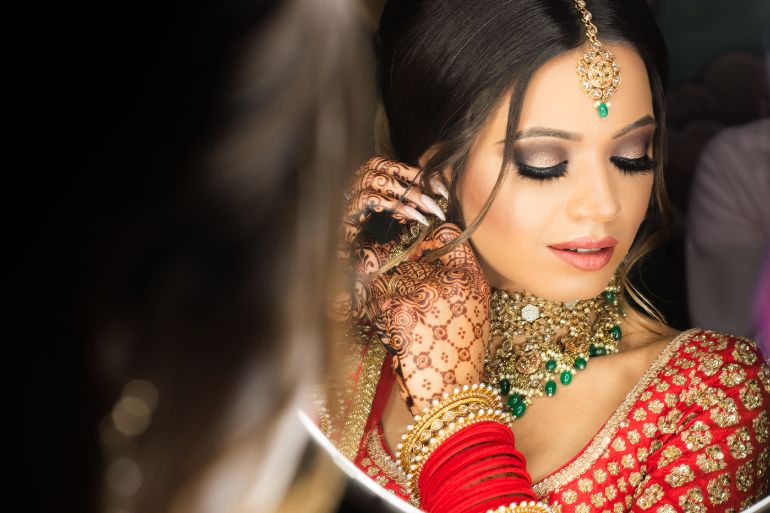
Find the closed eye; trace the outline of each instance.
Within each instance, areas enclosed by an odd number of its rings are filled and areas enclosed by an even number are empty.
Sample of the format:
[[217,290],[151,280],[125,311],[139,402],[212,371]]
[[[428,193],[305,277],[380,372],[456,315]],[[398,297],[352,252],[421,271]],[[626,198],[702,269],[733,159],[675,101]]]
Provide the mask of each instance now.
[[656,169],[657,162],[647,155],[637,158],[630,158],[615,156],[610,157],[610,161],[621,171],[626,174],[647,173],[652,172]]
[[525,178],[543,182],[557,179],[566,175],[567,162],[566,160],[552,166],[546,167],[539,167],[531,166],[518,162],[516,164],[519,175]]

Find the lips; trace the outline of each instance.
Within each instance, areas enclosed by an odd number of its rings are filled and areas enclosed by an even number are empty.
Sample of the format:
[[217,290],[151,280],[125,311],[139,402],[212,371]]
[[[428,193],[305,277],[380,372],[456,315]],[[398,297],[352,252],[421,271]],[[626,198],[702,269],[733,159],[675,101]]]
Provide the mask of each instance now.
[[614,252],[614,248],[617,244],[617,240],[611,237],[605,237],[601,239],[597,239],[592,237],[582,237],[571,241],[553,244],[548,248],[560,259],[578,269],[585,271],[597,271],[605,267],[611,260]]

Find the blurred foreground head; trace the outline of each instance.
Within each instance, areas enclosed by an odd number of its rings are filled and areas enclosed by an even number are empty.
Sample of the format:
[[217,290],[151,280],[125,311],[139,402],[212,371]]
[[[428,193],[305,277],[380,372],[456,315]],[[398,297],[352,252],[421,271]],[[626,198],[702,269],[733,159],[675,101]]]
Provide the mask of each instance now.
[[[291,0],[283,2],[231,1],[186,6],[174,14],[151,59],[139,55],[133,64],[143,76],[136,98],[111,98],[133,104],[124,128],[112,132],[96,166],[116,177],[114,191],[102,191],[111,224],[108,236],[97,245],[98,276],[92,289],[89,313],[102,378],[117,388],[135,378],[100,427],[107,469],[104,511],[132,510],[137,512],[274,511],[286,491],[305,442],[281,425],[327,363],[328,351],[322,304],[333,280],[332,263],[344,183],[367,151],[370,105],[360,38],[363,32],[348,0]],[[134,26],[134,37],[146,44],[151,35]]]

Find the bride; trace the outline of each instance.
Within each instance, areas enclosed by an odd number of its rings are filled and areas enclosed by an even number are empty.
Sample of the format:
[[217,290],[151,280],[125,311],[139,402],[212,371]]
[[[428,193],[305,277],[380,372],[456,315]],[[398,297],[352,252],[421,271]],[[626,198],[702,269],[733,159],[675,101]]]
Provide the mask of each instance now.
[[664,186],[666,49],[651,12],[644,1],[492,0],[402,0],[387,2],[378,33],[380,80],[391,158],[373,158],[360,169],[349,191],[342,257],[355,271],[355,289],[337,310],[353,324],[347,381],[322,417],[321,426],[347,456],[385,488],[430,512],[523,511],[625,511],[686,512],[739,511],[767,495],[770,372],[753,340],[698,329],[676,332],[628,282],[629,271],[664,235],[668,210]]

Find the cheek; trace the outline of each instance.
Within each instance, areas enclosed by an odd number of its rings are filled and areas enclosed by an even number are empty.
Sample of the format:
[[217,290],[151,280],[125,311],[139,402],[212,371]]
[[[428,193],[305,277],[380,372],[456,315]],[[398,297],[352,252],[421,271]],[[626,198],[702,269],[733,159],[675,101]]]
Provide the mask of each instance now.
[[[510,169],[489,210],[478,228],[471,237],[471,242],[492,286],[509,288],[516,287],[521,278],[515,275],[523,269],[532,269],[539,249],[545,248],[547,229],[565,202],[557,188],[524,181],[514,175],[515,169]],[[493,189],[497,174],[496,167],[490,172],[475,172],[470,167],[464,181],[459,190],[466,225],[476,218]]]
[[644,219],[648,209],[654,181],[652,174],[633,177],[624,177],[619,188],[619,194],[622,199],[622,218],[624,226],[624,231],[628,232],[630,239],[628,246],[632,242],[641,223]]

